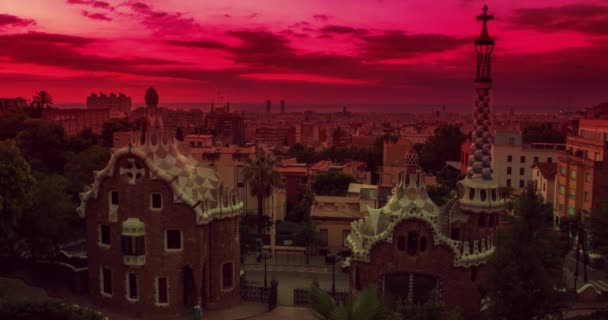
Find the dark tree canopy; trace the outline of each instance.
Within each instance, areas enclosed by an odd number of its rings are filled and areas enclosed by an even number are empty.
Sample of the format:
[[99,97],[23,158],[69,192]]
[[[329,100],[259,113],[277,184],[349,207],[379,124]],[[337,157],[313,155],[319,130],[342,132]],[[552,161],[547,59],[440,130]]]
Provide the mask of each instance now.
[[104,147],[112,147],[113,141],[113,133],[119,131],[127,131],[132,129],[131,125],[126,118],[121,119],[111,119],[105,122],[102,127],[102,139]]
[[433,135],[427,139],[421,150],[420,165],[426,172],[435,172],[444,167],[446,161],[460,161],[461,153],[461,146],[466,137],[461,131],[460,125],[450,124],[439,126],[435,131]]
[[542,204],[532,185],[529,185],[521,196],[517,197],[514,202],[516,216],[511,226],[499,232],[498,246],[495,254],[488,266],[489,276],[486,280],[485,287],[491,302],[492,319],[513,319],[522,320],[543,319],[548,316],[560,314],[565,304],[565,294],[559,290],[565,286],[562,280],[564,257],[568,251],[567,240],[560,232],[553,229],[552,209],[551,205]]
[[63,127],[57,123],[40,120],[26,120],[25,127],[17,136],[17,143],[21,151],[33,170],[45,172],[62,173],[65,164],[71,155],[67,150],[67,140]]
[[591,237],[590,237],[592,248],[599,253],[603,255],[608,255],[608,202],[603,202],[601,206],[594,210],[591,214],[591,220],[589,224],[591,233]]
[[316,195],[333,196],[345,196],[348,191],[349,184],[357,182],[352,176],[334,172],[329,173],[317,175],[312,185],[312,189]]

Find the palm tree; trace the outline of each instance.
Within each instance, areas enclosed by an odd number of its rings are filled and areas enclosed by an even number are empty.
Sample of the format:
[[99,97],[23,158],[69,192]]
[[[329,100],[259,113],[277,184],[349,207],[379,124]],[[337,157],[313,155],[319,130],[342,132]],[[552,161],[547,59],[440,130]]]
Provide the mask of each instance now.
[[52,96],[46,91],[42,90],[42,91],[37,92],[35,96],[33,98],[33,102],[38,103],[41,109],[42,108],[48,108],[52,106],[54,102]]
[[247,160],[244,170],[244,181],[249,184],[250,192],[252,196],[257,196],[258,204],[258,234],[262,234],[263,226],[263,215],[264,199],[272,195],[273,188],[277,188],[282,186],[280,173],[276,169],[276,160],[269,154],[265,154],[262,149],[258,149],[255,159],[247,159]]
[[325,290],[321,289],[317,286],[313,285],[309,293],[309,307],[315,317],[320,320],[378,320],[391,319],[391,313],[384,305],[382,298],[374,287],[369,287],[364,290],[354,297],[348,298],[342,303],[337,303]]
[[296,235],[296,238],[304,244],[306,249],[306,264],[309,264],[310,260],[311,249],[316,245],[319,239],[319,233],[315,224],[309,222],[305,222],[300,225]]

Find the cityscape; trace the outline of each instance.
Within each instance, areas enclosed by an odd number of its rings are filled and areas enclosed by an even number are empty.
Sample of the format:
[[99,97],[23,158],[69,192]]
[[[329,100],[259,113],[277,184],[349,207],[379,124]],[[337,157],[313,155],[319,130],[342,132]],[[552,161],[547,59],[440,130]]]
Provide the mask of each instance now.
[[0,224],[0,319],[114,320],[155,319],[483,320],[608,319],[608,114],[605,79],[608,7],[606,1],[505,1],[445,0],[432,2],[384,0],[330,1],[229,1],[7,0],[0,4]]

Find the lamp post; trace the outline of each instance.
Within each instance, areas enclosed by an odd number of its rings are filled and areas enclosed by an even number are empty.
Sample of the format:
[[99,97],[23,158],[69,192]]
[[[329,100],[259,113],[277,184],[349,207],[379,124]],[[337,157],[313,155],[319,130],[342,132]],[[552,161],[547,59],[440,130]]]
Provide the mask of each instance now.
[[335,265],[337,261],[337,256],[334,254],[328,254],[326,257],[326,262],[331,263],[332,265],[332,295],[335,295],[336,292],[335,287]]

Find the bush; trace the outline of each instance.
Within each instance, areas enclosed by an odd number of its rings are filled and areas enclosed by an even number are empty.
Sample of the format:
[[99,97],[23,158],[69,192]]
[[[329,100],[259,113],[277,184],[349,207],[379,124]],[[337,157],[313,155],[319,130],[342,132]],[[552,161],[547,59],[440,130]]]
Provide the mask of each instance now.
[[25,320],[36,320],[40,319],[49,320],[100,320],[104,317],[99,313],[92,310],[75,306],[69,306],[63,303],[50,301],[42,302],[16,301],[11,299],[0,302],[0,319]]

